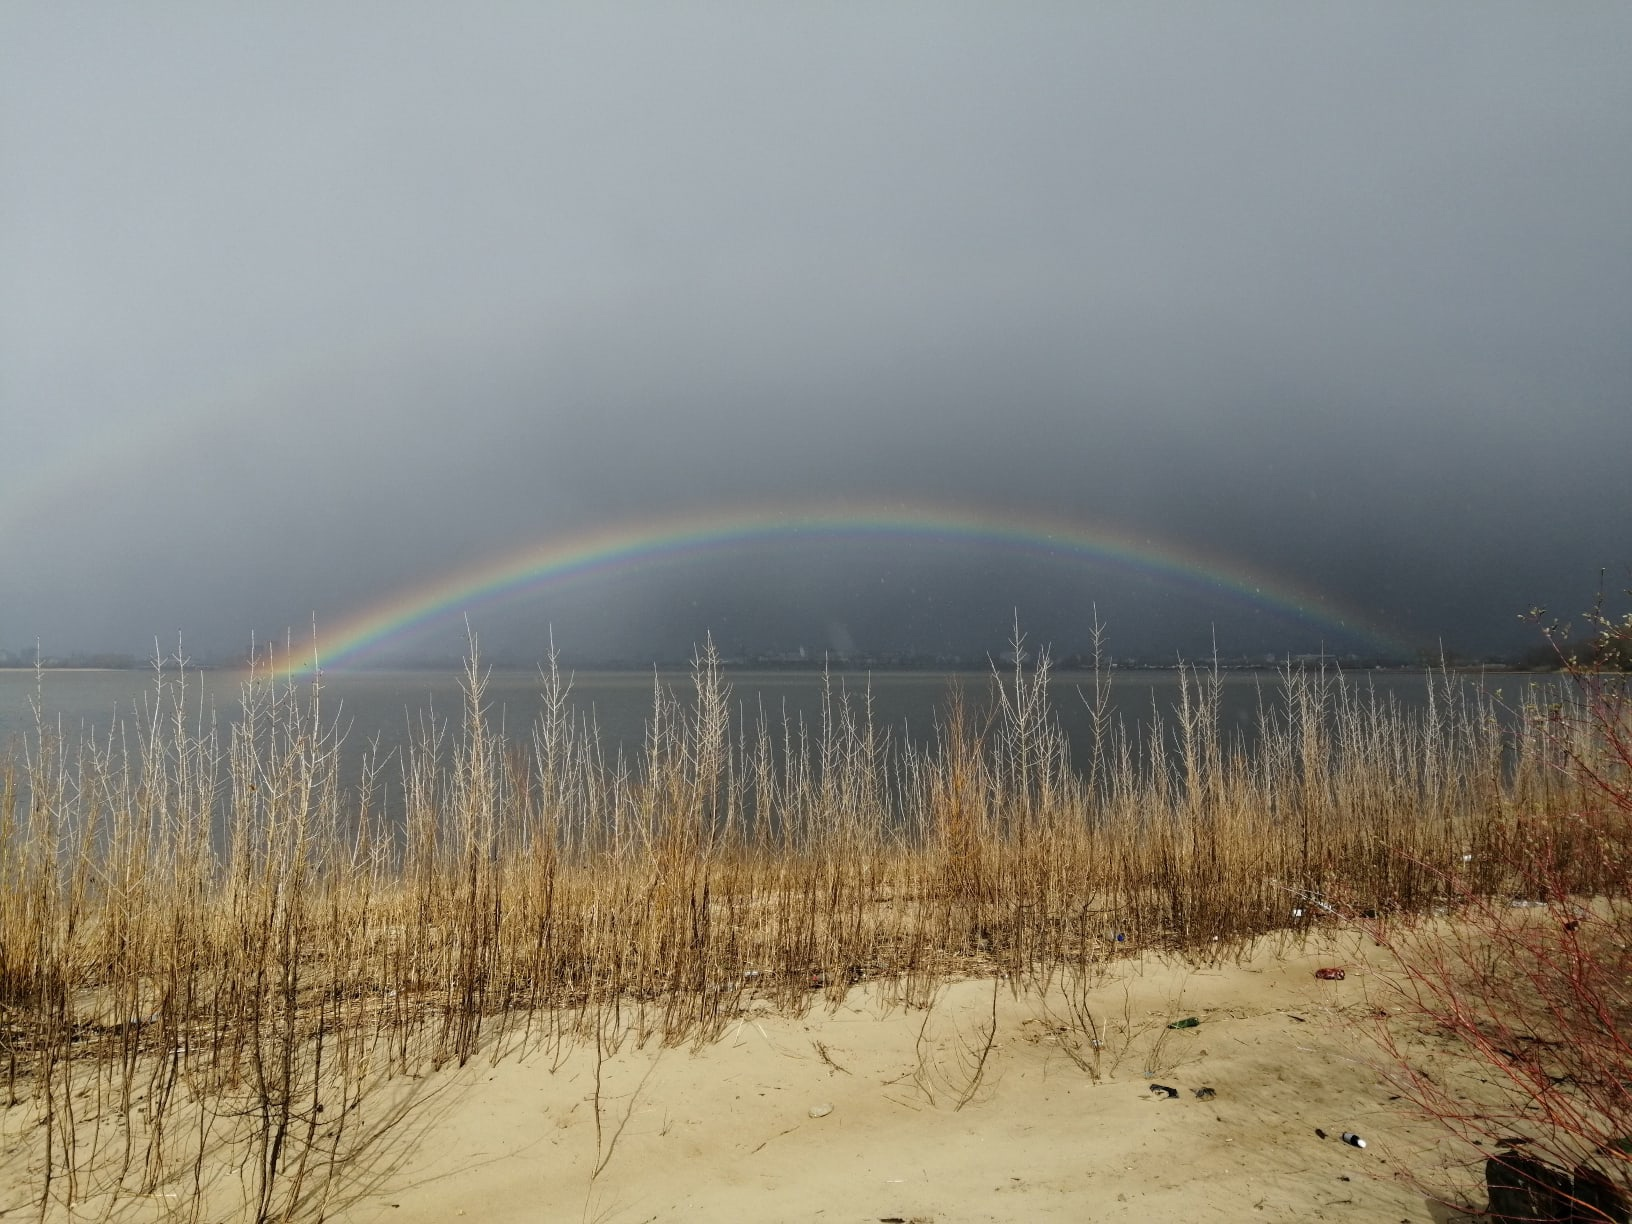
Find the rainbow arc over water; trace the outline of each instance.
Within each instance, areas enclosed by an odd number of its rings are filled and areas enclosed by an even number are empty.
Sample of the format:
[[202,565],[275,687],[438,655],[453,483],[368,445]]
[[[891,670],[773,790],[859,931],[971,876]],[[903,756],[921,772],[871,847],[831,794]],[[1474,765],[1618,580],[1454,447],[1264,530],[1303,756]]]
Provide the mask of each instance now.
[[796,506],[774,505],[646,517],[553,538],[406,587],[326,628],[319,625],[313,646],[282,660],[276,670],[284,676],[344,668],[448,618],[554,584],[619,573],[745,547],[859,540],[966,542],[1062,561],[1100,564],[1149,575],[1208,598],[1222,597],[1353,639],[1365,640],[1381,653],[1400,654],[1408,648],[1385,627],[1315,591],[1241,563],[1130,532],[1122,528],[1041,514],[918,502],[847,502]]

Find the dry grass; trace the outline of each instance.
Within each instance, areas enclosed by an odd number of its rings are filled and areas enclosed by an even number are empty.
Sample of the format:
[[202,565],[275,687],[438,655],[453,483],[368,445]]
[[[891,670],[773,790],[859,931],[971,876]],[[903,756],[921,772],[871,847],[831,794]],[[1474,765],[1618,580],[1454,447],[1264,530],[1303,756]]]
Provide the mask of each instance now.
[[[160,669],[148,718],[100,739],[69,743],[45,719],[0,776],[0,1056],[9,1106],[0,1116],[0,1160],[29,1162],[40,1217],[318,1219],[342,1203],[425,1072],[447,1063],[589,1044],[708,1042],[755,997],[795,1010],[872,978],[921,1003],[950,975],[996,971],[1016,990],[1060,982],[1079,1001],[1108,957],[1156,947],[1227,957],[1258,936],[1319,921],[1330,896],[1377,914],[1431,911],[1457,890],[1492,897],[1518,886],[1494,852],[1540,820],[1571,891],[1604,892],[1602,859],[1570,841],[1582,791],[1535,708],[1507,718],[1442,677],[1424,713],[1395,709],[1332,671],[1286,671],[1249,744],[1221,736],[1217,674],[1189,672],[1176,716],[1134,729],[1111,722],[1101,676],[1091,760],[1074,762],[1046,702],[1047,664],[993,677],[993,702],[951,697],[930,749],[899,745],[873,725],[866,697],[830,690],[817,726],[733,722],[729,689],[711,647],[699,654],[690,694],[657,690],[644,746],[609,758],[552,659],[542,674],[546,710],[525,743],[502,738],[487,719],[480,666],[469,663],[463,719],[452,733],[428,721],[392,774],[402,813],[382,804],[388,762],[370,762],[359,787],[341,785],[337,736],[324,714],[322,689],[251,674],[240,721],[224,729],[195,707],[184,671]],[[1059,1019],[1086,1069],[1098,1072],[1101,1020],[1072,1005]]]

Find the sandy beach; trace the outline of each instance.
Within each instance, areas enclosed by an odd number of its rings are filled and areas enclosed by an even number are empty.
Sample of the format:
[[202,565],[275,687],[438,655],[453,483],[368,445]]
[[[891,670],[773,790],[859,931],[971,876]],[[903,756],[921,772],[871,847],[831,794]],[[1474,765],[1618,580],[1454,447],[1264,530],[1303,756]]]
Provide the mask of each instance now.
[[[1443,1160],[1440,1136],[1404,1113],[1361,1034],[1382,982],[1365,968],[1359,937],[1317,949],[1263,947],[1245,962],[1201,969],[1152,958],[1120,961],[1089,998],[1104,1027],[1099,1082],[1061,1046],[1070,1039],[1040,1000],[995,984],[996,1030],[981,1068],[994,1013],[994,981],[970,978],[941,989],[931,1009],[901,1005],[866,984],[797,1018],[750,1011],[720,1041],[695,1050],[623,1047],[602,1060],[598,1139],[594,1048],[474,1063],[397,1086],[407,1112],[376,1150],[353,1170],[345,1200],[331,1203],[332,1219],[402,1223],[469,1218],[492,1224],[563,1220],[630,1222],[672,1220],[869,1221],[1148,1220],[1448,1221],[1458,1218],[1411,1183]],[[1318,981],[1314,968],[1346,963],[1345,981]],[[1346,1130],[1367,1140],[1363,1151],[1340,1141]],[[1177,1031],[1167,1024],[1193,1016],[1200,1023]]]

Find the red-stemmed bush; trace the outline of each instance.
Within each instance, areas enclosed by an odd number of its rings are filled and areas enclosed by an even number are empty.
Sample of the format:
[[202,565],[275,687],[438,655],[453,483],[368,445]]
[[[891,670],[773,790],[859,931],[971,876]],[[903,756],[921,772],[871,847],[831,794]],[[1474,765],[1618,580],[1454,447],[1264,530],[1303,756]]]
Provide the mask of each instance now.
[[1632,658],[1632,612],[1614,618],[1600,600],[1586,618],[1588,633],[1578,642],[1560,625],[1546,630],[1558,662],[1560,687],[1525,703],[1517,720],[1516,749],[1548,753],[1568,801],[1517,812],[1485,854],[1495,859],[1478,870],[1440,869],[1445,904],[1413,923],[1364,923],[1396,959],[1393,999],[1374,1014],[1388,1072],[1402,1096],[1461,1140],[1484,1147],[1490,1214],[1499,1219],[1626,1221],[1632,1196],[1632,699],[1625,667]]

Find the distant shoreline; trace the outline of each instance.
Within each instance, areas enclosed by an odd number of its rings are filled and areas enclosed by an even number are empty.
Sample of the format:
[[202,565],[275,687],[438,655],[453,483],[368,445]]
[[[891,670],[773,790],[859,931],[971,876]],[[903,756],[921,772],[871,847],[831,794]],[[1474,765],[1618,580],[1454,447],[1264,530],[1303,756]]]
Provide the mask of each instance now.
[[[970,661],[953,664],[880,664],[835,662],[827,664],[732,662],[721,663],[725,673],[820,673],[894,675],[990,675],[993,666]],[[1350,673],[1368,672],[1477,674],[1491,672],[1520,675],[1557,675],[1560,669],[1503,662],[1458,663],[1445,666],[1395,662],[1350,662],[1330,658],[1324,662]],[[46,672],[54,674],[135,674],[153,671],[151,662],[126,666],[0,664],[0,674]],[[648,674],[654,670],[665,673],[690,671],[690,661],[660,661],[644,664],[592,661],[580,663],[562,663],[563,670],[602,673]],[[405,674],[438,674],[461,670],[462,664],[450,662],[377,667],[324,669],[325,676],[355,676]],[[1142,664],[1119,664],[1102,669],[1110,673],[1163,673],[1196,667],[1207,672],[1213,669],[1211,661],[1185,659],[1182,663]],[[1246,675],[1277,675],[1285,663],[1219,663],[1218,671]],[[187,670],[195,672],[248,671],[248,663],[200,663],[188,661]],[[536,672],[537,663],[484,663],[484,669],[500,673]],[[1056,677],[1094,675],[1093,666],[1051,665],[1050,672]],[[1313,666],[1321,659],[1294,660],[1294,666]],[[995,666],[1005,673],[1012,669],[1013,663],[998,662]]]

